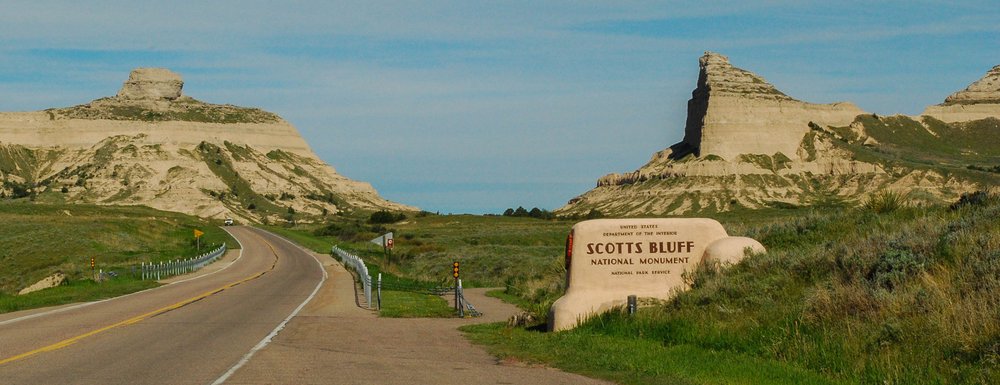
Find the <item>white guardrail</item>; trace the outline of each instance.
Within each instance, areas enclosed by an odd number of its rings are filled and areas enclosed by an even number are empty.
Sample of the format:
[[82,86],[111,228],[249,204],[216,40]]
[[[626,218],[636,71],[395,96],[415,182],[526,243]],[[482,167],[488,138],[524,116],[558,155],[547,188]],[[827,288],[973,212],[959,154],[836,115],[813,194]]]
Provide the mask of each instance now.
[[142,280],[151,279],[159,280],[163,278],[186,273],[197,270],[208,264],[213,262],[226,253],[227,248],[224,242],[220,247],[202,255],[184,260],[177,260],[155,263],[147,263],[143,262],[140,267]]
[[357,272],[362,283],[365,297],[368,308],[372,308],[372,279],[365,264],[361,258],[347,252],[333,245],[332,249],[332,253],[337,256],[343,264]]

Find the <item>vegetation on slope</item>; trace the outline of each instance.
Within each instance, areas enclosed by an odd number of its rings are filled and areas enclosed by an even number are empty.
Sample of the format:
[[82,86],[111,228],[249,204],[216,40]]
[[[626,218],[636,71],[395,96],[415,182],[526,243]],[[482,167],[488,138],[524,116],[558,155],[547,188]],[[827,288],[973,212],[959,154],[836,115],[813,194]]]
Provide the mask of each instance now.
[[[1000,197],[983,193],[968,195],[951,207],[914,207],[905,194],[879,192],[856,209],[739,210],[718,216],[731,234],[759,238],[770,250],[723,271],[706,269],[688,277],[693,288],[664,304],[642,308],[634,318],[615,311],[594,319],[569,332],[541,333],[549,305],[564,291],[563,247],[566,233],[573,222],[522,217],[422,215],[387,224],[345,218],[320,226],[299,226],[291,231],[299,237],[337,244],[357,252],[379,269],[409,278],[447,283],[450,261],[461,260],[463,279],[469,284],[505,287],[501,296],[512,298],[540,319],[540,324],[518,327],[487,325],[467,328],[471,337],[507,359],[549,364],[580,373],[626,383],[777,383],[962,384],[995,383],[1000,377],[1000,225]],[[394,231],[397,246],[390,258],[366,241],[387,231]]]
[[[0,304],[0,312],[122,293],[149,286],[140,284],[104,285],[100,289],[84,282],[93,278],[89,260],[94,257],[97,269],[116,272],[126,282],[131,274],[131,267],[142,262],[153,262],[191,257],[199,254],[193,238],[193,230],[198,229],[206,233],[202,238],[202,253],[211,245],[226,242],[232,247],[239,247],[218,225],[198,218],[136,206],[127,207],[30,203],[23,200],[0,200],[0,265]],[[19,290],[57,272],[67,275],[69,283],[67,288],[44,290],[27,298],[13,297]]]
[[161,106],[153,106],[139,102],[131,102],[118,100],[114,98],[102,98],[87,104],[64,108],[49,109],[45,110],[51,119],[99,119],[141,121],[148,122],[181,121],[230,124],[235,123],[272,123],[280,121],[280,117],[272,113],[255,108],[247,108],[226,104],[222,105],[205,103],[189,97],[184,97],[168,103],[165,108]]
[[975,121],[948,124],[928,116],[923,117],[921,122],[906,116],[881,117],[874,115],[859,115],[855,122],[864,126],[864,132],[878,143],[865,146],[860,145],[864,138],[858,138],[847,127],[831,128],[837,138],[849,144],[848,148],[861,160],[920,169],[934,169],[947,173],[951,169],[963,169],[970,165],[1000,165],[1000,143],[982,138],[995,137],[1000,131],[1000,120],[992,118]]
[[[1000,197],[983,193],[967,196],[951,208],[906,208],[904,196],[876,198],[859,210],[815,213],[768,225],[729,226],[732,232],[757,238],[770,249],[720,273],[707,268],[690,278],[693,289],[660,306],[644,308],[634,318],[613,311],[572,331],[552,334],[492,326],[471,329],[474,338],[490,345],[495,352],[526,360],[550,363],[629,383],[642,383],[680,377],[680,383],[726,383],[727,379],[704,377],[708,370],[742,365],[760,358],[770,367],[776,364],[807,371],[781,381],[781,376],[735,377],[735,382],[816,383],[813,373],[835,382],[877,384],[997,383],[1000,379],[1000,220]],[[711,359],[709,369],[698,365],[675,367],[674,362],[692,355]],[[616,351],[615,360],[601,359],[608,351]],[[649,351],[659,352],[655,360],[649,358]]]

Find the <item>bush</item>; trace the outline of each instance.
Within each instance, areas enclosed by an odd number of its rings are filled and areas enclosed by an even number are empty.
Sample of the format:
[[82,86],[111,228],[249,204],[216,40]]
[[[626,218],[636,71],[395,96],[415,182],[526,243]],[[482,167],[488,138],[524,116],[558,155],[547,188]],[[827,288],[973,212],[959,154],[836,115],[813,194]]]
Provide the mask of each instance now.
[[904,194],[889,190],[883,190],[868,197],[864,204],[865,209],[879,214],[893,212],[908,205],[908,197]]
[[368,223],[375,224],[385,224],[394,223],[406,219],[406,215],[402,213],[393,213],[385,210],[381,210],[371,214],[368,220]]
[[984,191],[977,191],[970,193],[963,193],[958,201],[949,206],[951,210],[956,210],[962,207],[967,206],[979,206],[983,205],[988,202],[992,198],[989,194]]
[[912,277],[925,270],[926,260],[915,254],[911,250],[892,247],[881,254],[879,258],[871,267],[866,277],[873,285],[889,290],[899,287],[907,280]]

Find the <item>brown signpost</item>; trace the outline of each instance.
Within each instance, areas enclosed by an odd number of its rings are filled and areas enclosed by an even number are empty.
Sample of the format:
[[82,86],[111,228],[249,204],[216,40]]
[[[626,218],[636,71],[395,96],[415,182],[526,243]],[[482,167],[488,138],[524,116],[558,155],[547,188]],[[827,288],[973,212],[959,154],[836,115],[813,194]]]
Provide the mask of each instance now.
[[753,239],[741,237],[729,237],[722,225],[715,220],[702,218],[637,218],[633,219],[603,219],[584,221],[575,225],[567,239],[566,262],[568,286],[565,295],[554,303],[550,311],[549,328],[554,331],[569,329],[589,317],[626,304],[627,297],[669,299],[679,290],[687,289],[682,274],[686,271],[693,271],[701,262],[735,263],[742,259],[747,248],[755,252],[764,252],[763,246]]

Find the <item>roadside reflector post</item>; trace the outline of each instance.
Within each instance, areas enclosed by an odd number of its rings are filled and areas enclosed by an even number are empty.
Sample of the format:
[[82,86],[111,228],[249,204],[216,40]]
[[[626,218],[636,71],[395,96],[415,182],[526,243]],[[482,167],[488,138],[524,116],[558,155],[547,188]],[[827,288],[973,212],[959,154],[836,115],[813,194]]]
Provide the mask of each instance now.
[[455,299],[454,301],[456,310],[460,311],[460,299],[459,286],[460,282],[459,277],[459,271],[460,265],[458,261],[454,261],[452,267],[452,274],[455,280]]
[[637,296],[635,295],[629,295],[627,298],[627,311],[629,315],[633,315],[636,313],[637,305]]
[[464,294],[462,291],[462,284],[461,279],[457,279],[457,292],[459,293],[456,299],[459,314],[458,314],[460,318],[464,318],[465,314],[464,313],[464,308],[463,304]]
[[377,310],[381,310],[381,301],[382,295],[381,297],[382,277],[382,273],[378,273],[377,290]]

